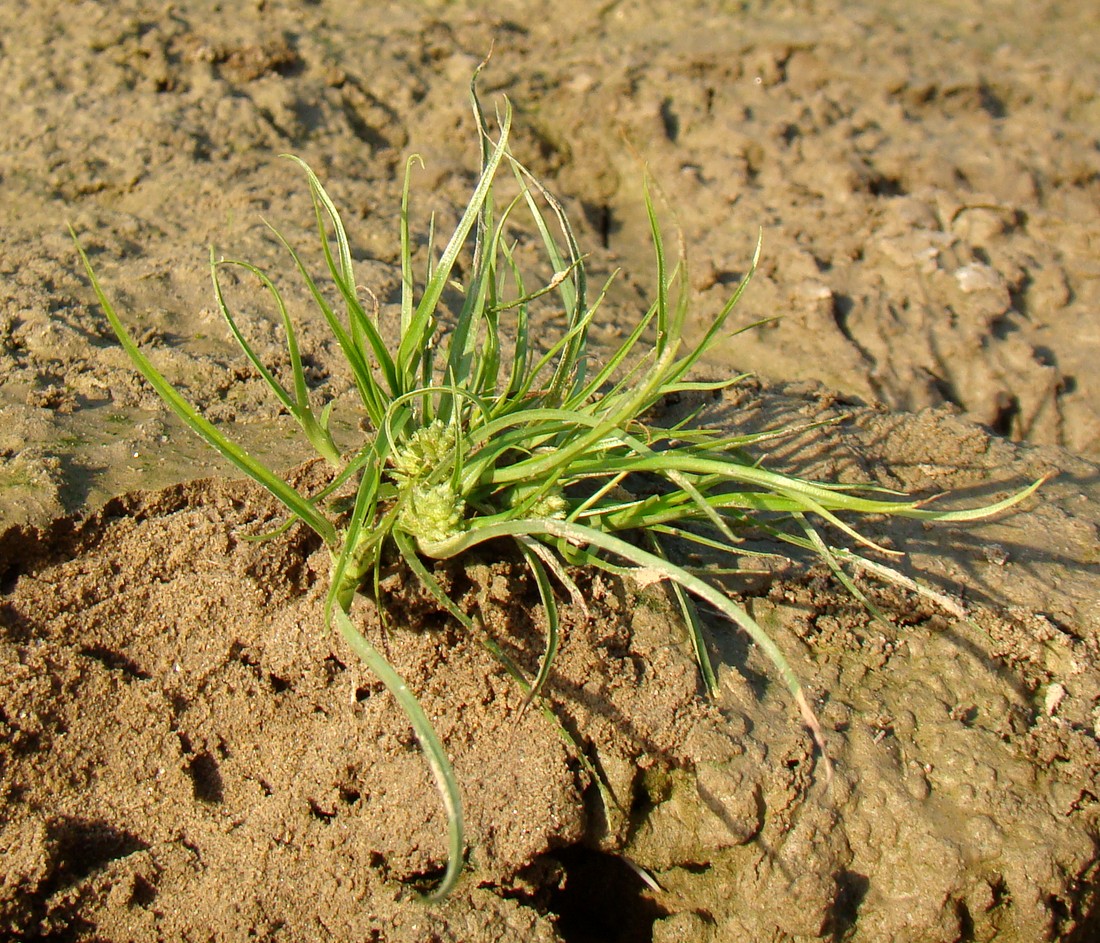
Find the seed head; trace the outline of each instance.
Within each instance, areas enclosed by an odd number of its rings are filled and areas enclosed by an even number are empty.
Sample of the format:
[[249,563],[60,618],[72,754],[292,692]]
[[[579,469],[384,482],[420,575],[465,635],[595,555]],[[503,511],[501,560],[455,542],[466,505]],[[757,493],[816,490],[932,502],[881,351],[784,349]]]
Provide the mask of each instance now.
[[403,443],[394,449],[391,458],[393,464],[392,475],[399,484],[420,481],[426,478],[446,461],[454,445],[454,435],[451,426],[437,419],[425,426],[418,429]]
[[400,488],[400,498],[403,504],[396,523],[397,527],[425,543],[437,543],[455,536],[462,531],[466,508],[465,501],[454,490],[450,482],[446,481],[433,485],[410,483]]
[[[534,500],[533,504],[527,511],[525,516],[532,518],[546,518],[563,519],[566,515],[568,504],[560,487],[554,487]],[[511,508],[518,508],[538,490],[538,486],[530,485],[520,485],[511,489],[508,493],[508,503]]]

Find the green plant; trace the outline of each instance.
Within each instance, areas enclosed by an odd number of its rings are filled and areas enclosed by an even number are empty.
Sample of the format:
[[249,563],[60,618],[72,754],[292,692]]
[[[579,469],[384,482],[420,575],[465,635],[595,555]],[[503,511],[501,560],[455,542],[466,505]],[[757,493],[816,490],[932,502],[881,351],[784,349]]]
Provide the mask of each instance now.
[[[562,207],[509,151],[510,114],[506,109],[494,136],[472,89],[481,149],[481,175],[457,226],[438,255],[429,247],[426,276],[417,283],[409,221],[410,182],[416,157],[407,162],[400,217],[402,288],[395,343],[387,345],[379,313],[362,299],[354,274],[350,244],[339,213],[312,169],[296,157],[309,181],[325,265],[342,312],[337,311],[294,248],[278,235],[350,366],[368,434],[354,449],[336,441],[329,427],[329,408],[314,411],[291,318],[274,280],[248,262],[210,258],[215,296],[231,332],[245,354],[315,449],[333,467],[333,483],[319,495],[304,495],[231,441],[183,398],[139,349],[112,307],[78,242],[78,251],[112,328],[140,372],[181,419],[239,469],[261,484],[325,542],[333,561],[326,617],[394,694],[415,728],[447,812],[450,838],[448,868],[432,898],[445,896],[460,875],[464,846],[459,788],[442,745],[413,694],[348,615],[353,598],[363,588],[378,594],[380,566],[395,551],[453,617],[473,629],[472,619],[447,597],[425,561],[451,559],[490,541],[509,540],[531,570],[548,620],[545,650],[534,678],[526,678],[490,638],[484,642],[518,680],[529,700],[538,700],[558,649],[559,615],[553,582],[580,599],[568,567],[595,567],[645,583],[667,581],[684,614],[705,685],[712,692],[716,684],[693,599],[701,599],[747,632],[772,661],[825,754],[822,733],[798,680],[779,648],[742,608],[707,580],[668,559],[663,542],[672,537],[732,553],[745,526],[762,527],[778,539],[819,554],[858,596],[843,567],[862,558],[827,541],[812,519],[873,548],[841,515],[882,514],[945,521],[969,521],[1011,507],[1038,487],[1039,482],[1001,502],[969,511],[937,511],[869,486],[856,488],[807,481],[768,470],[747,456],[745,448],[777,431],[733,437],[686,421],[667,428],[647,418],[670,394],[726,388],[742,378],[707,384],[689,379],[693,366],[718,337],[755,268],[759,242],[750,271],[694,347],[682,342],[688,303],[680,271],[670,271],[654,205],[646,192],[656,265],[656,299],[622,344],[600,365],[589,363],[588,334],[604,293],[590,300],[583,258]],[[222,288],[222,272],[229,266],[257,277],[278,309],[288,345],[291,384],[289,390],[261,361],[238,327]],[[514,220],[528,216],[548,269],[536,287],[521,270]],[[556,302],[566,321],[560,336],[541,349],[533,320]],[[493,189],[501,176],[513,186],[512,198],[498,207]],[[354,505],[332,498],[339,489],[354,487]]]

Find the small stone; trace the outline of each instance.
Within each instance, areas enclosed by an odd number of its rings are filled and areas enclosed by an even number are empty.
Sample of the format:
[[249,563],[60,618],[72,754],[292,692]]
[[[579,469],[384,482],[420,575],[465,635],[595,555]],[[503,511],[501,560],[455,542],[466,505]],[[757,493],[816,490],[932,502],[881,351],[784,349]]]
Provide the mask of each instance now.
[[1048,688],[1044,700],[1044,710],[1048,716],[1053,716],[1066,696],[1066,690],[1064,686],[1058,682],[1054,682]]
[[955,272],[954,276],[962,292],[971,293],[985,291],[1001,291],[1004,287],[1004,280],[1000,274],[990,266],[978,263],[973,263],[959,267]]

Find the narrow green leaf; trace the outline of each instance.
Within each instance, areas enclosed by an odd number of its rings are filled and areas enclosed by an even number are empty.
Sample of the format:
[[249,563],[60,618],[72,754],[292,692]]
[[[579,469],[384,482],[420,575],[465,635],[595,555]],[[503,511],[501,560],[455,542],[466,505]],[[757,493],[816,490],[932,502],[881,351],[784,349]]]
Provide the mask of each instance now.
[[334,526],[317,511],[310,501],[255,459],[245,450],[228,439],[185,400],[152,364],[132,339],[103,290],[85,253],[74,231],[70,228],[76,247],[99,302],[114,332],[133,363],[162,399],[180,418],[183,422],[232,464],[260,484],[314,531],[332,548],[337,544],[337,538]]
[[511,108],[506,110],[499,139],[458,224],[428,281],[414,315],[408,333],[403,337],[397,356],[398,369],[412,362],[416,356],[416,345],[426,323],[433,318],[444,288],[465,241],[479,217],[482,205],[489,196],[497,169],[506,151],[511,119]]
[[425,899],[430,902],[439,902],[446,898],[458,882],[464,864],[464,830],[461,798],[455,774],[445,750],[434,728],[416,697],[410,692],[405,682],[386,660],[354,625],[342,606],[333,610],[333,617],[343,637],[349,646],[377,676],[394,696],[402,710],[408,718],[430,768],[446,814],[449,839],[448,856],[445,873],[439,884]]
[[547,619],[547,633],[546,648],[540,663],[538,671],[527,696],[528,703],[539,695],[549,676],[559,645],[559,620],[557,604],[549,578],[537,552],[533,548],[526,536],[520,534],[517,538],[517,545],[535,579],[543,609]]
[[[211,274],[217,302],[220,310],[238,344],[271,390],[301,427],[315,450],[334,467],[341,467],[341,456],[325,424],[318,421],[310,406],[308,390],[294,328],[281,294],[268,276],[257,267],[246,262],[231,260],[216,261],[212,247],[210,253]],[[286,336],[295,390],[293,399],[262,362],[240,330],[225,300],[217,270],[224,265],[240,267],[257,277],[273,298],[279,311]]]

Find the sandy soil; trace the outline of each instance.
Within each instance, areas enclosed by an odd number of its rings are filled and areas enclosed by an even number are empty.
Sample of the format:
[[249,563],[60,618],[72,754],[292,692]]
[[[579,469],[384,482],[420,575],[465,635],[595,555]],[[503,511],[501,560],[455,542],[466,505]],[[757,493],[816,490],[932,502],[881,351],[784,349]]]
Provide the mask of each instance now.
[[[672,3],[498,4],[492,14],[465,4],[251,3],[0,3],[0,82],[5,132],[0,141],[0,729],[0,933],[26,940],[636,940],[1079,941],[1096,938],[1100,707],[1100,385],[1100,111],[1096,5],[1084,2]],[[876,623],[819,572],[800,565],[737,590],[782,644],[815,694],[838,773],[830,789],[784,694],[736,633],[713,626],[724,691],[717,704],[702,701],[680,630],[662,600],[609,581],[592,581],[593,619],[574,616],[550,698],[612,784],[622,809],[605,809],[577,757],[473,644],[394,576],[386,591],[407,616],[386,642],[438,725],[463,779],[471,831],[471,872],[446,906],[426,910],[412,894],[443,862],[441,815],[411,735],[387,695],[319,625],[326,564],[301,534],[262,546],[242,540],[274,513],[261,494],[235,481],[194,480],[218,469],[138,381],[91,298],[63,223],[74,224],[124,314],[165,371],[247,444],[284,468],[305,457],[230,344],[210,297],[207,245],[278,271],[287,265],[261,219],[308,244],[309,193],[284,151],[309,160],[348,215],[362,281],[388,304],[397,290],[397,211],[404,158],[422,153],[415,208],[446,218],[464,203],[477,159],[465,89],[490,42],[496,49],[483,88],[516,104],[515,149],[565,201],[596,273],[622,268],[597,334],[611,341],[648,302],[652,265],[641,193],[644,161],[686,240],[699,324],[726,299],[763,229],[764,261],[735,318],[783,317],[731,340],[701,370],[711,377],[748,369],[758,376],[710,407],[709,418],[732,428],[851,414],[775,450],[768,461],[815,475],[985,501],[1049,470],[1061,474],[1019,514],[969,530],[875,524],[876,536],[908,552],[908,568],[961,602],[953,615],[897,590],[877,592],[890,624]],[[448,574],[456,593],[524,657],[536,658],[540,626],[529,588],[506,561],[483,559]],[[317,385],[339,396],[349,383],[318,324],[302,329]],[[269,311],[246,315],[263,354],[280,357]],[[653,875],[662,890],[646,887],[629,862]]]

